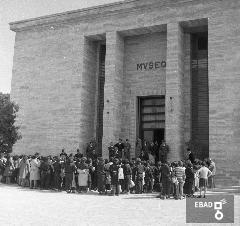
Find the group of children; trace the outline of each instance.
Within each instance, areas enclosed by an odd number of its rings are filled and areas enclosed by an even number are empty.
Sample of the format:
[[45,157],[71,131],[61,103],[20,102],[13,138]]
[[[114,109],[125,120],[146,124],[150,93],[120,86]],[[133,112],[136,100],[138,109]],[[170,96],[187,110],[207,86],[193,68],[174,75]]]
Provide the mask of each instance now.
[[41,189],[53,189],[60,192],[64,190],[68,193],[96,191],[101,195],[114,195],[135,193],[136,194],[158,192],[160,193],[159,198],[166,199],[172,197],[176,199],[181,199],[185,197],[193,197],[195,191],[200,190],[200,196],[203,189],[204,197],[209,180],[212,187],[213,185],[213,179],[216,169],[214,162],[210,160],[203,162],[195,159],[193,163],[189,160],[174,162],[158,162],[155,164],[149,160],[143,161],[139,158],[130,160],[110,157],[109,160],[98,157],[97,158],[83,157],[79,150],[74,154],[67,155],[63,150],[60,156],[54,156],[42,157],[37,154],[31,156],[14,156],[1,154],[0,163],[0,181],[4,183],[17,183],[21,186],[28,187],[32,189],[40,188]]

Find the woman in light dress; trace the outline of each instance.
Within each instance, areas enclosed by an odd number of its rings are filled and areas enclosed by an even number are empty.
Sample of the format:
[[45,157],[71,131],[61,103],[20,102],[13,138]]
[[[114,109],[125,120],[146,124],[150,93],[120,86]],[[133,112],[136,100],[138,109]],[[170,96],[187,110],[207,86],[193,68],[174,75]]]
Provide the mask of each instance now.
[[27,156],[24,155],[21,161],[20,160],[19,169],[19,185],[24,187],[27,186],[28,186],[28,182],[30,170],[30,164],[28,159]]
[[[36,189],[37,187],[37,181],[40,180],[40,172],[39,168],[40,166],[40,162],[35,155],[33,157],[32,155],[32,160],[30,162],[30,188],[33,188]],[[32,183],[33,183],[33,187],[32,187]]]
[[87,159],[84,156],[81,160],[80,164],[77,165],[78,179],[78,185],[79,189],[78,192],[82,192],[83,191],[87,192],[88,191],[87,187],[88,188],[89,170],[89,167],[87,163],[86,162]]

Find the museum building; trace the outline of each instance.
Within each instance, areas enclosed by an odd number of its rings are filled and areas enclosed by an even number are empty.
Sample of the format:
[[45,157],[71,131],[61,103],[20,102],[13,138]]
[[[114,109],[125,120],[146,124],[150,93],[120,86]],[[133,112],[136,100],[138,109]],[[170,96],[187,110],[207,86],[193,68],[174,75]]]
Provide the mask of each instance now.
[[104,158],[108,157],[108,148],[110,141],[117,142],[119,138],[129,139],[132,147],[130,156],[135,158],[135,146],[136,138],[160,142],[165,139],[170,148],[168,159],[172,161],[182,159],[186,150],[186,142],[193,141],[197,147],[193,154],[200,159],[210,157],[217,163],[218,183],[239,184],[240,152],[240,0],[127,0],[125,1],[10,23],[10,29],[16,32],[14,52],[11,97],[20,107],[17,119],[22,137],[14,146],[14,153],[25,153],[58,154],[63,147],[69,154],[79,148],[83,153],[88,142],[95,136],[99,150]]

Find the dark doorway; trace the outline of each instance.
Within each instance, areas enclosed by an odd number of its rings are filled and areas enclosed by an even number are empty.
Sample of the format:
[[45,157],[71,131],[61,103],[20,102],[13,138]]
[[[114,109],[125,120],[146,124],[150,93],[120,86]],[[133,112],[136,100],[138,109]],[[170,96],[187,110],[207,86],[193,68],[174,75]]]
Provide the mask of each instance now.
[[165,131],[165,96],[147,96],[145,97],[140,97],[138,98],[139,110],[138,114],[139,116],[139,136],[142,141],[145,140],[149,142],[153,142],[157,141],[159,145],[163,139],[164,141]]
[[162,140],[164,140],[165,133],[164,135],[165,131],[164,129],[155,129],[154,132],[153,136],[153,140],[154,142],[157,141],[159,145],[160,143],[161,145]]
[[191,139],[194,145],[194,154],[196,158],[203,159],[209,157],[209,99],[208,76],[208,32],[203,32],[201,33],[195,33],[191,35],[191,66],[192,88],[192,99],[191,104],[192,102],[192,130]]
[[104,93],[105,75],[105,62],[106,50],[106,46],[105,44],[101,44],[99,50],[99,67],[98,86],[98,97],[97,116],[97,123],[96,134],[97,146],[97,150],[99,155],[102,155],[102,147],[103,129],[103,119],[104,101]]

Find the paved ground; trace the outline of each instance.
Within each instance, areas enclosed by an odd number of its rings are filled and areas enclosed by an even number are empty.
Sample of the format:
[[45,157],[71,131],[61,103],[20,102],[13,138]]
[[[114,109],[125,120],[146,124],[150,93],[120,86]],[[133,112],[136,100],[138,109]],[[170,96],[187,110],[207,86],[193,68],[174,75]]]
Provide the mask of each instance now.
[[[17,225],[39,225],[48,226],[59,225],[78,225],[82,226],[87,225],[119,225],[123,226],[128,225],[134,226],[169,225],[185,225],[186,220],[185,212],[186,200],[161,200],[156,198],[156,194],[128,195],[121,195],[118,197],[104,196],[100,196],[94,193],[86,194],[66,194],[65,192],[57,193],[59,192],[34,190],[21,188],[14,185],[8,186],[0,184],[0,226]],[[215,193],[224,194],[231,193],[235,194],[235,225],[240,225],[240,199],[239,188],[232,188],[228,189],[216,189]],[[202,224],[191,224],[194,225],[204,225]]]

